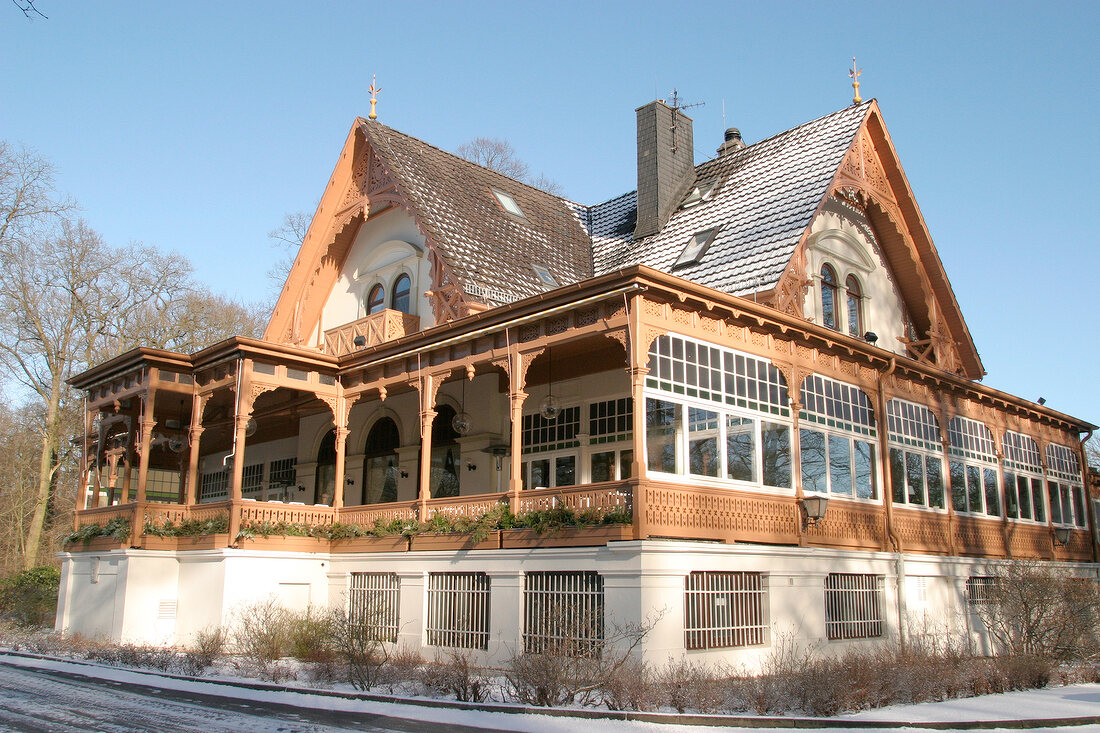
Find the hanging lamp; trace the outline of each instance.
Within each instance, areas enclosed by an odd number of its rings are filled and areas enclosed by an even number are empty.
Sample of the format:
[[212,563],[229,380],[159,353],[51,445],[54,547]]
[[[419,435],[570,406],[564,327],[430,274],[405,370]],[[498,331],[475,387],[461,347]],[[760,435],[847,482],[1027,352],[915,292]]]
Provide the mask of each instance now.
[[460,410],[452,419],[451,427],[459,435],[465,435],[469,432],[471,425],[471,419],[469,415],[465,410],[465,379],[462,382],[462,394],[460,406]]
[[552,350],[549,346],[547,349],[548,365],[548,394],[543,400],[540,407],[540,413],[545,420],[550,421],[555,421],[560,413],[561,409],[559,401],[554,397],[553,392],[552,355]]

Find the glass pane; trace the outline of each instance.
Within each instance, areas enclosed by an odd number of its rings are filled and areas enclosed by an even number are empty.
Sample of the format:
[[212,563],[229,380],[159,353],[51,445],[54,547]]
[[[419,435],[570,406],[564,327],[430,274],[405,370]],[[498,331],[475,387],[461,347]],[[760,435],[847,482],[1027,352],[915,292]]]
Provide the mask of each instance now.
[[1083,493],[1081,487],[1074,486],[1072,490],[1072,495],[1074,511],[1075,515],[1074,520],[1075,525],[1079,527],[1086,527],[1083,499]]
[[459,453],[456,445],[432,448],[432,454],[430,484],[432,497],[453,497],[459,495],[459,478],[458,469],[460,465]]
[[398,469],[396,465],[396,457],[372,457],[367,460],[364,503],[369,504],[396,501],[396,489]]
[[619,465],[619,478],[624,479],[631,478],[632,474],[633,450],[620,450]]
[[829,467],[831,491],[838,494],[853,495],[853,479],[851,461],[851,444],[850,439],[840,436],[830,435],[828,439],[829,443]]
[[[1023,476],[1017,476],[1017,486],[1016,486],[1019,504],[1019,517],[1027,519],[1032,519],[1032,511],[1029,482],[1027,477]],[[1006,495],[1008,492],[1008,487],[1006,484]]]
[[1055,524],[1063,522],[1061,509],[1060,494],[1058,486],[1055,482],[1048,482],[1051,520]]
[[679,437],[683,431],[681,406],[674,403],[647,398],[647,410],[646,414],[647,428],[647,465],[650,470],[668,473],[678,473],[680,461],[679,452]]
[[870,499],[877,498],[874,476],[875,448],[870,443],[856,440],[855,445],[855,481],[856,495],[861,498]]
[[901,449],[895,448],[890,448],[890,465],[892,502],[897,503],[904,504],[906,494],[904,453]]
[[1044,494],[1043,493],[1043,483],[1041,479],[1035,478],[1031,478],[1031,486],[1032,496],[1035,519],[1040,522],[1046,522]]
[[786,425],[763,422],[762,427],[762,445],[763,483],[768,486],[786,488],[791,488],[791,460],[790,429]]
[[1014,518],[1018,517],[1018,505],[1016,493],[1016,476],[1012,473],[1005,472],[1005,511],[1007,517]]
[[688,451],[689,459],[689,473],[696,475],[717,477],[719,473],[718,430],[718,413],[700,408],[688,407],[689,433]]
[[926,474],[926,478],[928,493],[929,505],[938,508],[944,508],[945,504],[944,490],[942,478],[942,461],[938,458],[930,456],[925,456]]
[[613,480],[613,471],[615,455],[614,451],[596,453],[591,456],[591,482],[600,482]]
[[982,491],[981,482],[981,471],[979,467],[968,465],[966,467],[967,478],[969,511],[979,513],[983,511]]
[[967,511],[966,479],[964,465],[956,461],[950,461],[949,465],[953,507],[957,511]]
[[402,274],[394,284],[394,291],[392,297],[392,309],[408,314],[410,305],[410,285],[411,281],[408,275]]
[[983,469],[986,504],[986,510],[989,515],[1000,516],[999,485],[998,487],[997,473],[994,469],[987,468]]
[[755,470],[755,452],[756,434],[755,421],[748,418],[743,418],[732,415],[726,415],[726,449],[727,477],[736,480],[752,482],[756,481]]
[[921,506],[927,505],[924,484],[924,468],[922,455],[906,451],[905,456],[907,480],[907,492],[909,504]]
[[576,456],[561,456],[556,459],[555,464],[555,486],[571,486],[576,485]]
[[550,488],[549,480],[550,464],[549,459],[531,460],[531,488]]
[[811,430],[800,429],[800,449],[802,482],[804,491],[826,492],[826,458],[825,437],[823,433]]

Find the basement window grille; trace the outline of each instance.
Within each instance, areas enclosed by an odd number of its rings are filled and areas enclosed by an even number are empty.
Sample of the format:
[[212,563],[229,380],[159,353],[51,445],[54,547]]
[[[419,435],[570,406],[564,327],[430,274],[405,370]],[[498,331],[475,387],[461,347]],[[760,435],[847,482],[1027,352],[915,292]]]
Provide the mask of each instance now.
[[966,593],[968,606],[972,608],[974,607],[988,604],[990,600],[990,595],[995,587],[997,582],[997,578],[993,576],[970,576],[966,583]]
[[348,612],[350,624],[366,629],[371,639],[396,643],[399,623],[399,579],[395,573],[351,573],[348,597],[349,607]]
[[486,573],[446,573],[430,573],[427,594],[427,641],[429,645],[455,648],[488,649],[490,623],[490,579]]
[[882,637],[884,633],[882,575],[832,573],[826,577],[824,590],[826,619],[826,635],[829,640],[856,639]]
[[604,637],[604,585],[602,576],[593,571],[568,572],[564,571],[542,571],[525,573],[523,639],[525,652],[577,656],[598,656]]
[[685,644],[688,649],[707,649],[763,645],[766,640],[768,624],[764,578],[762,573],[697,571],[689,574],[685,580]]

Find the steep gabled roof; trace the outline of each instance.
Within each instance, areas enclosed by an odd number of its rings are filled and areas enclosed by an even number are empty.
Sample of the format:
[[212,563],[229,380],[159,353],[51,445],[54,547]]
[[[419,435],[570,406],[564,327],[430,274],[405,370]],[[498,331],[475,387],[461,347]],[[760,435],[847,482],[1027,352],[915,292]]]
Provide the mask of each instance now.
[[[777,283],[830,185],[870,107],[870,102],[836,112],[695,167],[697,183],[716,179],[718,186],[709,200],[674,213],[660,233],[632,242],[633,221],[636,216],[636,198],[634,192],[593,207],[591,232],[597,273],[612,271],[634,263],[647,265],[726,292],[740,295],[769,289]],[[701,261],[678,268],[672,267],[693,235],[718,226],[720,230]]]
[[[448,265],[467,295],[496,304],[520,299],[547,289],[534,272],[532,265],[545,266],[561,286],[593,276],[592,251],[575,204],[483,167],[373,121],[358,120],[369,144],[390,172],[436,252]],[[512,196],[524,213],[522,217],[505,212],[491,190],[495,188]]]

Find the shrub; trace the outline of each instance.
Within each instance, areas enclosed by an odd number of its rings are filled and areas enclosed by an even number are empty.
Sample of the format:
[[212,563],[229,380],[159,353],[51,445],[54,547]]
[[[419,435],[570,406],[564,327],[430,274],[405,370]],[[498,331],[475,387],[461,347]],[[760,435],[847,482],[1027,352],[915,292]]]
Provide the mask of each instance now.
[[685,659],[675,660],[670,659],[667,665],[659,670],[656,675],[656,683],[662,694],[663,702],[681,713],[691,710],[703,713],[714,713],[722,708],[726,696],[718,677],[718,669],[702,663],[693,663]]
[[22,625],[51,625],[56,609],[61,574],[57,568],[46,566],[41,566],[16,573],[0,580],[0,614]]
[[299,613],[285,612],[284,621],[289,654],[302,662],[317,663],[331,662],[336,656],[331,644],[332,632],[332,617],[326,613],[318,614],[309,607],[306,611]]
[[192,676],[201,676],[221,657],[224,651],[227,636],[223,628],[216,626],[211,626],[196,633],[193,643],[185,649],[180,660],[181,671],[185,674]]
[[656,709],[660,704],[660,695],[654,683],[652,671],[645,662],[631,657],[624,664],[618,673],[605,680],[599,689],[602,700],[610,710],[628,710],[646,711]]
[[232,639],[240,660],[246,670],[266,679],[277,680],[286,675],[286,668],[276,663],[289,651],[287,612],[272,596],[267,600],[239,608],[234,613],[234,623],[232,629]]
[[457,701],[469,702],[482,702],[488,698],[492,678],[473,665],[468,654],[452,650],[445,658],[438,657],[433,661],[422,664],[419,678],[426,688],[440,693],[453,695]]
[[378,623],[372,623],[371,619],[354,618],[343,608],[330,609],[330,637],[333,651],[346,668],[348,680],[357,690],[368,690],[379,683],[382,670],[387,661],[388,655],[385,643],[385,633]]

